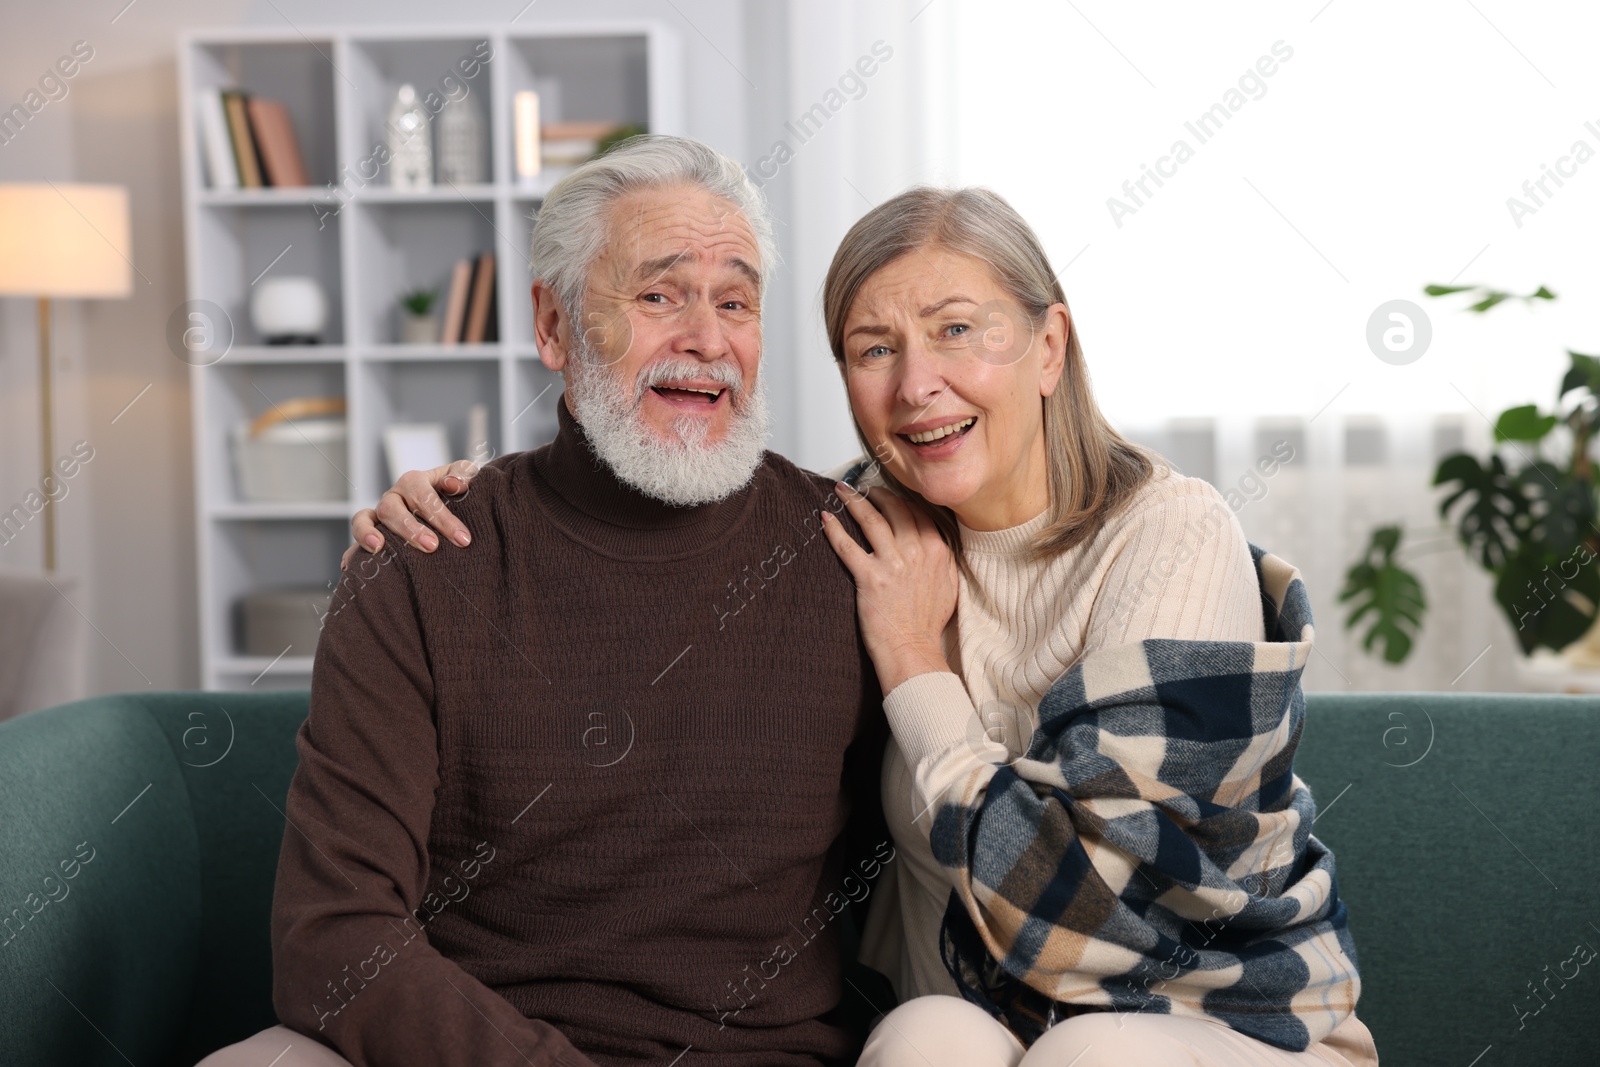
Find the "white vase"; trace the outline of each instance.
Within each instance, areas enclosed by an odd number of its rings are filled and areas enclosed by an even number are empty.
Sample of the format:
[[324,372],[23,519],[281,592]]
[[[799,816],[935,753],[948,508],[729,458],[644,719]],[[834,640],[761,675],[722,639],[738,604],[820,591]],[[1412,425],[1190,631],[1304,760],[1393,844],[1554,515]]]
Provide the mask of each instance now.
[[480,183],[484,180],[483,165],[483,128],[477,109],[466,98],[446,104],[437,120],[437,153],[438,177],[441,182],[459,185]]
[[282,276],[263,280],[255,286],[251,301],[251,319],[257,334],[268,344],[318,344],[328,319],[328,303],[322,288],[316,279],[304,276]]
[[408,83],[401,86],[389,113],[387,129],[388,137],[390,186],[397,189],[424,190],[432,187],[432,157],[431,132],[427,114],[417,97],[414,87]]

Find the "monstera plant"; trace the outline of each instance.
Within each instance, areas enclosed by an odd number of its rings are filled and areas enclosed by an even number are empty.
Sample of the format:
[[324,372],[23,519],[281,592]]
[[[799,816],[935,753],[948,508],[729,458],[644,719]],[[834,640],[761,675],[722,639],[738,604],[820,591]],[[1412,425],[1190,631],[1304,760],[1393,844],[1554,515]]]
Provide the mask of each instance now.
[[[1589,450],[1600,416],[1600,358],[1569,351],[1570,363],[1550,410],[1526,404],[1501,411],[1494,425],[1494,445],[1486,458],[1459,451],[1440,460],[1432,484],[1446,489],[1439,505],[1441,518],[1453,523],[1460,543],[1494,578],[1494,598],[1509,620],[1525,653],[1541,647],[1559,651],[1584,636],[1595,622],[1600,600],[1600,527],[1596,524],[1600,473]],[[1424,542],[1413,551],[1405,548],[1405,531],[1396,524],[1374,530],[1360,560],[1348,570],[1339,600],[1350,605],[1346,628],[1364,627],[1363,648],[1394,664],[1406,660],[1428,605],[1420,582],[1405,563],[1442,546]],[[1485,288],[1429,285],[1424,291],[1433,297],[1472,293],[1471,312],[1483,313],[1512,298],[1527,302],[1556,299],[1547,288],[1522,297]]]

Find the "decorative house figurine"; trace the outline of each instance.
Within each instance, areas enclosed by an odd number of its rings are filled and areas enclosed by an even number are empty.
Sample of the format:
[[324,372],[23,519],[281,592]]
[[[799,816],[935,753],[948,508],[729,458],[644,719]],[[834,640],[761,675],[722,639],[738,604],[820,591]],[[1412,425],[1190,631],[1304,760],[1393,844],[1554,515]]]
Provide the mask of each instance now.
[[446,105],[439,114],[437,135],[438,177],[441,182],[451,184],[475,184],[483,181],[483,127],[478,111],[465,97]]
[[422,190],[432,187],[432,145],[427,114],[417,97],[414,87],[408,83],[402,85],[390,110],[388,122],[388,136],[390,185],[397,189]]

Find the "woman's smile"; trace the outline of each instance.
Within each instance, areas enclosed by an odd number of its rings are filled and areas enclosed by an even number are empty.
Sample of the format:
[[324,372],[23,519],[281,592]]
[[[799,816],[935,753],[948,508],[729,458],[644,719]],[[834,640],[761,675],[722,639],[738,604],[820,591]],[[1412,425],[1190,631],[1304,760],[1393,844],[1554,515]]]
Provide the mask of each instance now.
[[961,446],[967,433],[976,425],[979,418],[975,415],[960,417],[921,420],[899,430],[896,435],[915,449],[917,455],[925,459],[951,455]]

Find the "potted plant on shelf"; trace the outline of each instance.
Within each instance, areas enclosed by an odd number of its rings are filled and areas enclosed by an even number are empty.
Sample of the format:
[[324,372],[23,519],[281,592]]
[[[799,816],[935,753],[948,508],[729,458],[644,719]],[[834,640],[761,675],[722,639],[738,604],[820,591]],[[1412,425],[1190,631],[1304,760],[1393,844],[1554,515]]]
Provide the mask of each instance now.
[[[1448,489],[1439,506],[1441,519],[1454,520],[1458,542],[1494,577],[1494,599],[1510,622],[1525,655],[1543,647],[1558,653],[1572,667],[1600,667],[1600,567],[1594,566],[1600,547],[1597,501],[1600,473],[1589,450],[1600,419],[1600,358],[1568,350],[1570,362],[1550,411],[1531,403],[1506,409],[1495,419],[1493,448],[1486,458],[1459,451],[1441,459],[1431,484]],[[1352,604],[1345,626],[1351,630],[1366,622],[1362,648],[1370,653],[1379,644],[1385,661],[1396,664],[1406,660],[1427,609],[1421,581],[1405,563],[1447,545],[1449,541],[1424,544],[1405,561],[1400,558],[1406,532],[1396,524],[1374,530],[1360,560],[1348,570],[1339,602]],[[1484,288],[1429,285],[1424,291],[1433,298],[1465,292],[1476,298],[1467,310],[1482,314],[1515,295]],[[1554,300],[1556,295],[1542,287],[1521,301]]]
[[438,289],[417,289],[403,295],[400,302],[402,307],[402,341],[407,344],[433,344],[439,341],[439,320],[433,309],[438,299]]

